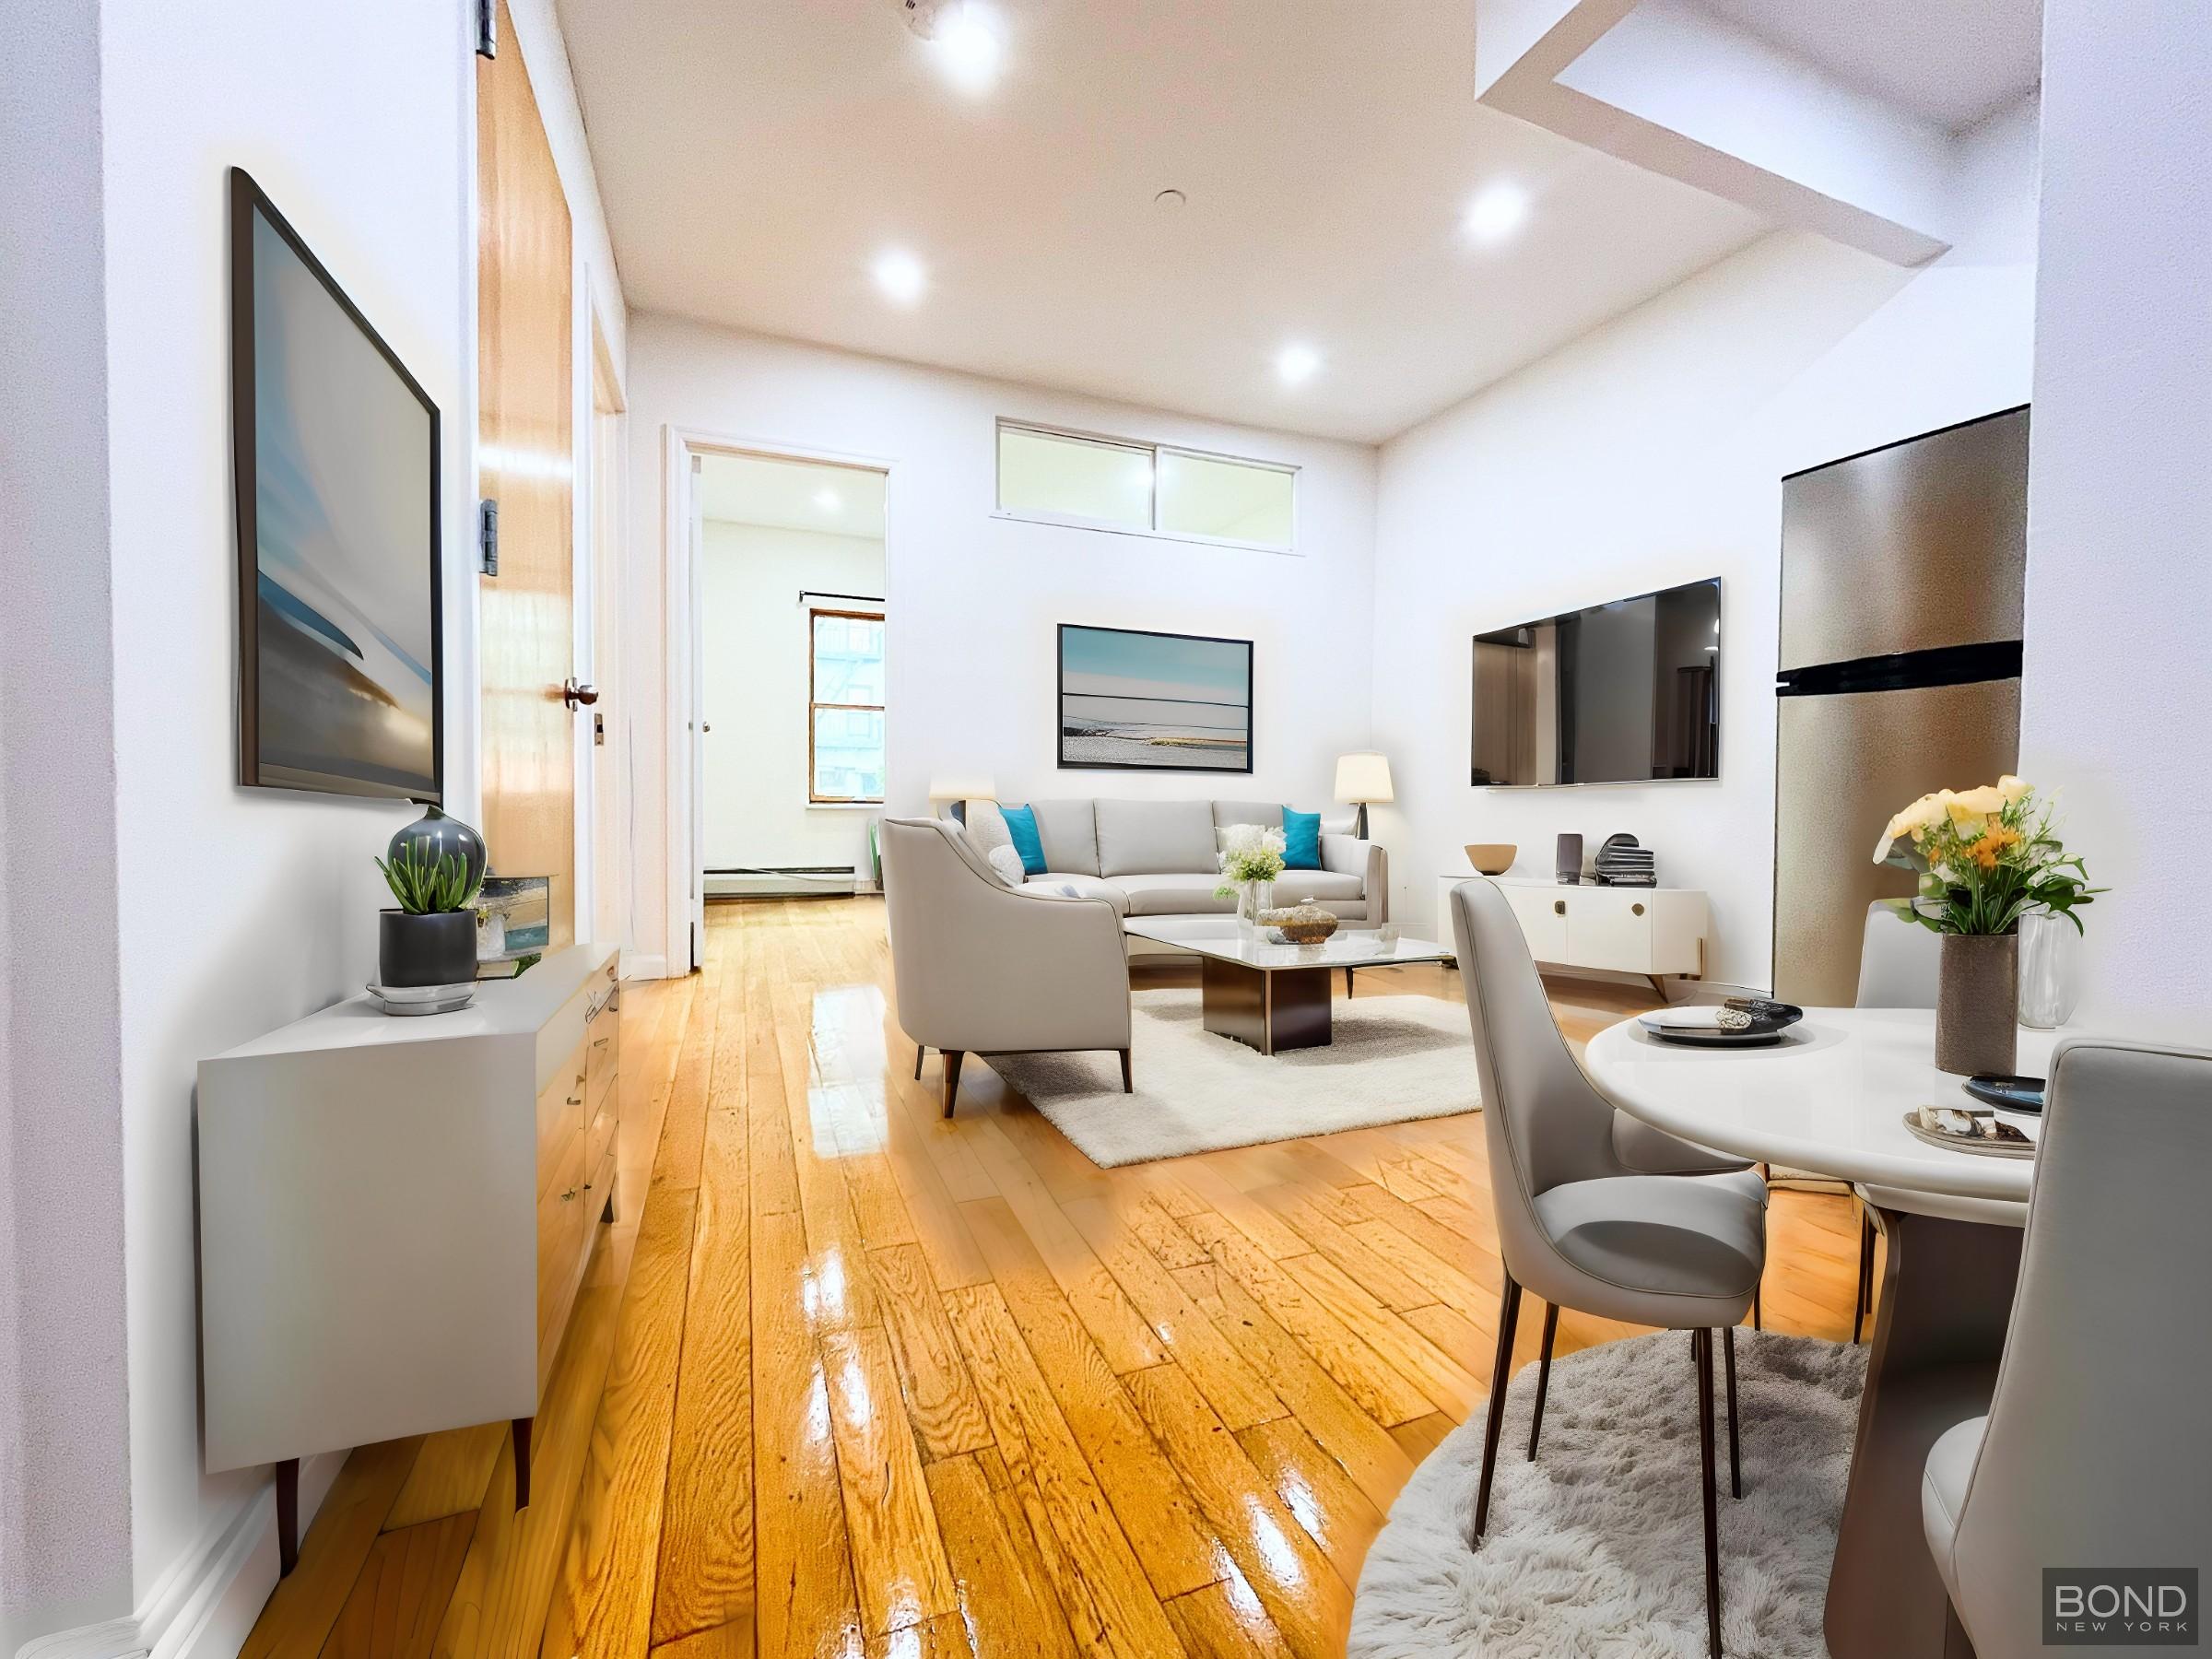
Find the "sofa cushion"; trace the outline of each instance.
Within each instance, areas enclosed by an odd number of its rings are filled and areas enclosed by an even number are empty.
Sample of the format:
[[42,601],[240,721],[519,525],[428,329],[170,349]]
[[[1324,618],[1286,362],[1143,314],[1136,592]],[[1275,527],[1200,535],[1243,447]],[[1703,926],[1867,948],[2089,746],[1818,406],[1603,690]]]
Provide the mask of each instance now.
[[1011,888],[1018,888],[1026,883],[1026,872],[1018,850],[1008,843],[992,847],[986,856],[991,867],[1004,884]]
[[1307,899],[1322,900],[1360,899],[1365,897],[1361,876],[1326,870],[1287,870],[1274,884],[1274,901],[1278,906],[1291,905]]
[[1287,869],[1293,871],[1312,871],[1323,868],[1320,847],[1320,813],[1306,813],[1285,808],[1283,818],[1286,838],[1284,859]]
[[1040,834],[1046,866],[1050,871],[1095,876],[1100,875],[1094,804],[1090,799],[1036,801],[1030,803]]
[[1100,800],[1096,803],[1099,874],[1110,878],[1124,875],[1159,873],[1210,873],[1216,868],[1212,815],[1205,802],[1153,802]]
[[1185,873],[1157,873],[1120,877],[1118,884],[1125,896],[1126,916],[1231,913],[1235,909],[1234,898],[1217,899],[1213,891],[1220,877],[1217,875]]
[[1002,821],[1008,833],[1010,845],[1015,849],[1026,874],[1042,874],[1048,866],[1035,815],[1031,807],[1021,806],[1002,808]]
[[1117,917],[1128,914],[1126,896],[1122,887],[1095,876],[1074,873],[1050,872],[1032,877],[1025,885],[1025,891],[1063,892],[1077,897],[1104,899],[1112,905]]
[[996,848],[1012,845],[1012,838],[1001,808],[994,800],[971,800],[963,805],[965,832],[971,844],[988,859]]
[[1265,828],[1282,828],[1284,808],[1280,803],[1216,801],[1211,804],[1214,824],[1218,830],[1239,824],[1254,824]]

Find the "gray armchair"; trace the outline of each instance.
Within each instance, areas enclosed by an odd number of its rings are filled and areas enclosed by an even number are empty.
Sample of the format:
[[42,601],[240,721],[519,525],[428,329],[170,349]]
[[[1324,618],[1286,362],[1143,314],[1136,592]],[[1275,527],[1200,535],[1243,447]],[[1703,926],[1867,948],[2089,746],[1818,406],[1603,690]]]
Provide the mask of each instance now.
[[929,1047],[942,1053],[944,1115],[952,1116],[963,1054],[1115,1049],[1121,1056],[1124,1092],[1132,1088],[1130,999],[1125,941],[1120,920],[1109,900],[1007,888],[954,825],[934,818],[886,818],[881,824],[881,851],[898,1011],[902,1028],[918,1044],[916,1077]]
[[2205,1318],[2204,1265],[2212,1255],[2212,1211],[2204,1201],[2204,1171],[2212,1165],[2212,1052],[2104,1038],[2065,1041],[2053,1057],[2016,1296],[1990,1414],[1957,1425],[1935,1442],[1925,1464],[1922,1508],[1928,1545],[1973,1649],[1985,1657],[2047,1653],[2045,1570],[2076,1570],[2084,1586],[2114,1571],[2182,1569],[2212,1577],[2212,1500],[2206,1488],[2204,1393],[2212,1360],[2212,1324]]

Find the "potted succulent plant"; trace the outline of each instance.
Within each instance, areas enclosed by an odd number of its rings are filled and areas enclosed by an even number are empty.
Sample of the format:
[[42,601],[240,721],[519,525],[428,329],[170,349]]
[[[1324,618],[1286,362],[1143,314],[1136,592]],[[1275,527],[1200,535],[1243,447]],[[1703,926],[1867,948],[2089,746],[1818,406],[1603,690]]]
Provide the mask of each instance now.
[[1996,783],[1958,793],[1947,790],[1923,796],[1888,820],[1874,859],[1917,872],[1919,891],[1909,903],[1910,917],[1942,935],[1936,1046],[1938,1069],[1969,1075],[2010,1073],[2015,1064],[2019,925],[2024,917],[2045,914],[2082,926],[2077,911],[2104,889],[2089,888],[2082,858],[2067,853],[2053,830],[2053,813],[2024,781],[2007,774]]
[[398,904],[380,913],[380,983],[395,987],[462,984],[474,981],[476,971],[476,914],[471,906],[481,878],[460,853],[433,853],[409,842],[394,846],[391,858],[375,860]]

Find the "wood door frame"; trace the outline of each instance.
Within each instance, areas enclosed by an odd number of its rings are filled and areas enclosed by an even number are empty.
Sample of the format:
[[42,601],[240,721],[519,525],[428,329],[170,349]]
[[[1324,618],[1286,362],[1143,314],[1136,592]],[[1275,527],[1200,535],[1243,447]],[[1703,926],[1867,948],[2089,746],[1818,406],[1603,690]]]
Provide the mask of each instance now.
[[[689,534],[693,513],[692,459],[719,455],[836,466],[881,474],[885,480],[884,549],[887,614],[892,556],[892,525],[903,465],[897,458],[819,448],[763,436],[724,432],[671,423],[663,429],[663,482],[664,655],[665,786],[663,797],[666,975],[677,978],[691,971],[702,942],[693,935],[700,894],[703,894],[703,859],[693,827],[701,784],[695,759],[701,683],[696,662],[700,614],[696,561]],[[887,631],[887,774],[888,733],[888,667],[894,649]]]

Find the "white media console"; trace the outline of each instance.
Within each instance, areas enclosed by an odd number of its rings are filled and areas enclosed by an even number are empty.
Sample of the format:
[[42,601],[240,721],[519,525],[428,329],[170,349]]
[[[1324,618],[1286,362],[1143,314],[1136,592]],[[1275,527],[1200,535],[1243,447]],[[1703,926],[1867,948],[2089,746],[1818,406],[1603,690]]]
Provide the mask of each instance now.
[[1438,877],[1438,937],[1451,938],[1451,892],[1467,880],[1490,880],[1504,892],[1540,965],[1638,974],[1656,981],[1667,975],[1702,976],[1709,913],[1706,893],[1696,889],[1560,884],[1554,880],[1511,876],[1484,877],[1470,873]]

